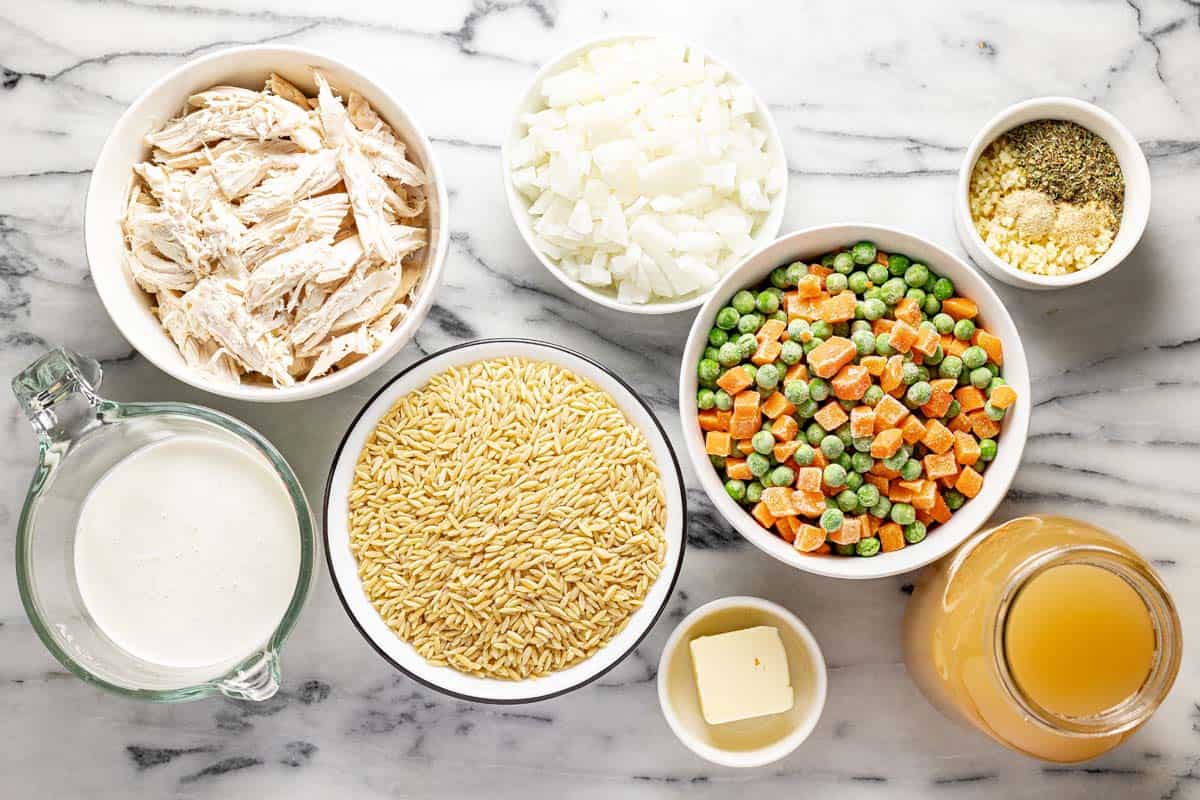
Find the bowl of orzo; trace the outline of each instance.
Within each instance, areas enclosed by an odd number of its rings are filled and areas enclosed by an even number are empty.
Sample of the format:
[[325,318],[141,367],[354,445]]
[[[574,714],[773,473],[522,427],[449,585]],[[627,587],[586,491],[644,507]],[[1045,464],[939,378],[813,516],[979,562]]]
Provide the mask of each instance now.
[[334,459],[326,489],[324,520],[327,556],[336,589],[349,616],[369,643],[394,666],[429,687],[472,702],[517,703],[545,699],[585,685],[616,665],[637,646],[665,608],[679,572],[685,543],[686,500],[678,462],[661,424],[634,390],[599,363],[556,345],[528,340],[493,339],[451,347],[411,365],[382,387],[351,423]]

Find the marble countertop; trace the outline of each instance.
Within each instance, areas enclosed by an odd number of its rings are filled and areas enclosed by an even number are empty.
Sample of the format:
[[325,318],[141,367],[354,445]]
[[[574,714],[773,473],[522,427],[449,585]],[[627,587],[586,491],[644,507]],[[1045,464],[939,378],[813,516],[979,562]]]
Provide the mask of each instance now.
[[[1200,10],[1197,0],[1022,0],[1011,2],[756,3],[515,0],[374,3],[369,0],[196,0],[177,6],[154,0],[46,0],[0,7],[0,374],[9,377],[55,342],[102,359],[106,394],[117,399],[171,399],[204,403],[237,415],[269,436],[292,462],[312,497],[319,497],[333,449],[352,415],[387,376],[425,353],[474,337],[516,335],[553,339],[601,359],[643,391],[676,439],[675,385],[689,315],[638,318],[587,305],[540,268],[512,226],[501,190],[498,146],[513,105],[539,63],[579,40],[630,29],[668,32],[697,41],[735,67],[771,106],[788,152],[791,191],[784,230],[851,219],[901,226],[963,253],[952,230],[950,196],[966,143],[1004,105],[1036,95],[1069,94],[1097,102],[1129,124],[1150,158],[1155,202],[1144,241],[1125,265],[1087,287],[1040,295],[997,286],[1025,335],[1037,405],[1023,467],[999,516],[1054,509],[1092,520],[1125,535],[1158,566],[1182,610],[1186,639],[1200,640],[1200,557],[1190,551],[1200,519],[1200,424],[1194,415],[1200,369]],[[757,798],[1096,797],[1200,798],[1200,665],[1191,646],[1171,698],[1147,726],[1109,756],[1083,766],[1057,767],[1029,761],[941,718],[910,683],[900,659],[898,625],[912,576],[844,584],[792,572],[741,541],[693,487],[689,553],[669,612],[635,654],[596,684],[570,695],[523,708],[475,705],[439,696],[390,669],[348,623],[323,570],[284,657],[285,690],[261,706],[216,699],[171,707],[140,704],[101,693],[68,675],[41,646],[24,616],[13,578],[14,529],[35,453],[33,434],[7,393],[0,403],[0,762],[4,797],[472,797],[724,797],[751,791]],[[375,376],[330,397],[291,406],[255,406],[208,396],[165,377],[129,348],[107,317],[92,288],[82,244],[83,201],[93,159],[120,112],[149,83],[190,57],[230,45],[266,40],[320,48],[384,77],[433,139],[451,191],[452,245],[439,301],[413,342]],[[807,621],[822,644],[830,669],[829,704],[812,738],[791,756],[767,768],[739,772],[707,765],[678,743],[657,710],[654,667],[673,621],[706,600],[739,592],[782,601]]]

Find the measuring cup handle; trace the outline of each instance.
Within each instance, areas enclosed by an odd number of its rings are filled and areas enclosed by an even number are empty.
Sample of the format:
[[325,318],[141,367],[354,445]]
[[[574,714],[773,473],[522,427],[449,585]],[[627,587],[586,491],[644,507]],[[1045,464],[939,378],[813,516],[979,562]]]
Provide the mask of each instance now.
[[59,346],[45,354],[12,379],[12,389],[20,405],[44,444],[68,442],[95,423],[98,413],[105,401],[96,394],[102,378],[102,369],[97,361]]
[[242,663],[233,673],[217,681],[216,686],[225,696],[235,699],[255,701],[267,700],[276,694],[280,687],[281,677],[278,653],[272,650],[265,650]]

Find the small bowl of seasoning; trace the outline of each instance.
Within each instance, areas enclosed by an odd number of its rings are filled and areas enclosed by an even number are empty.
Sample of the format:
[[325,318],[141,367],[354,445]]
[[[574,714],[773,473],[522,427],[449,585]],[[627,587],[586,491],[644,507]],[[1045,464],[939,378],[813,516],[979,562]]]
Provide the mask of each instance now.
[[1114,116],[1092,104],[1074,98],[1050,97],[1028,100],[1009,107],[993,118],[974,139],[960,168],[954,222],[962,244],[977,265],[997,279],[1016,287],[1042,290],[1077,285],[1097,278],[1119,265],[1139,242],[1149,217],[1150,181],[1147,160],[1132,133]]

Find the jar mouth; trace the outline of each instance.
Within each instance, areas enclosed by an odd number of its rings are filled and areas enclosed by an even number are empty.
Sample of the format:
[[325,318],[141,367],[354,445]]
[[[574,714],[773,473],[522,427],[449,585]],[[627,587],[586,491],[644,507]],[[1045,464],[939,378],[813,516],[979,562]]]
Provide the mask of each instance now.
[[[1051,732],[1081,737],[1103,737],[1117,735],[1134,730],[1154,713],[1170,691],[1179,669],[1182,652],[1182,633],[1175,607],[1162,581],[1152,569],[1136,562],[1120,552],[1103,546],[1081,545],[1057,549],[1031,558],[1018,567],[1001,595],[994,626],[994,646],[995,668],[1010,698],[1030,720]],[[1050,569],[1066,565],[1086,565],[1108,570],[1127,583],[1143,602],[1149,615],[1155,639],[1153,659],[1147,676],[1138,689],[1118,704],[1092,715],[1070,716],[1055,712],[1034,700],[1021,686],[1013,674],[1006,645],[1006,630],[1013,604],[1020,592],[1036,577]]]

